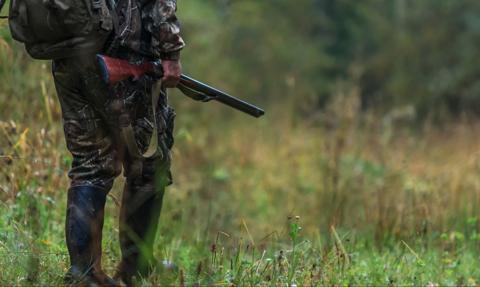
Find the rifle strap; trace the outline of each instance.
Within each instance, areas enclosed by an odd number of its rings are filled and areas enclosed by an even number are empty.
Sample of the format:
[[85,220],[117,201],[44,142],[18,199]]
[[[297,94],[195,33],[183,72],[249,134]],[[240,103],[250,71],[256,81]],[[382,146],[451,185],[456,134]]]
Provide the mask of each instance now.
[[151,158],[156,155],[158,151],[163,159],[163,153],[158,147],[158,130],[156,113],[156,109],[160,96],[162,92],[162,84],[160,79],[153,85],[151,99],[152,99],[153,121],[153,126],[154,126],[151,137],[150,142],[146,151],[142,153],[137,144],[133,127],[129,124],[121,128],[121,132],[129,153],[135,161],[142,161]]

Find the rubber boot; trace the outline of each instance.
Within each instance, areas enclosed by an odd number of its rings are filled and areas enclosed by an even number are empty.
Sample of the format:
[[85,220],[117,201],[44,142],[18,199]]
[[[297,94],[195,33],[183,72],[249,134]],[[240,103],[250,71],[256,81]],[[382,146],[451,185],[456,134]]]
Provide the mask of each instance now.
[[119,286],[103,272],[101,267],[102,243],[102,231],[104,220],[104,208],[106,200],[106,192],[98,188],[87,186],[71,187],[68,193],[66,224],[66,238],[71,267],[65,276],[65,283],[74,286]]
[[146,277],[152,270],[155,265],[153,254],[153,247],[162,206],[164,192],[164,188],[157,190],[140,185],[136,185],[127,179],[123,194],[120,215],[119,233],[122,256],[122,260],[118,266],[116,274],[113,278],[123,285],[131,286],[133,278]]

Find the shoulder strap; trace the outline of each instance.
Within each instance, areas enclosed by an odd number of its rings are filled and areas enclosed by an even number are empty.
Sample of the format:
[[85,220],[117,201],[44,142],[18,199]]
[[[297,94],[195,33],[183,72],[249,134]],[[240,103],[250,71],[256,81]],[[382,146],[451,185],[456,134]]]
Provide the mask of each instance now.
[[153,120],[154,128],[152,134],[149,145],[147,149],[144,153],[141,152],[136,142],[133,128],[131,124],[121,129],[122,134],[128,150],[131,156],[137,160],[141,160],[150,158],[156,155],[157,151],[160,153],[162,158],[164,156],[162,152],[158,147],[158,130],[156,113],[156,109],[160,95],[162,91],[162,86],[161,79],[154,84],[152,89],[152,93],[151,98],[152,98]]
[[[129,31],[131,24],[130,25],[131,18],[132,0],[107,0],[109,4],[114,30],[112,36],[105,47],[105,54],[110,55],[115,55],[118,49],[121,45],[121,35]],[[120,21],[120,18],[124,19],[124,21]],[[123,14],[123,18],[119,16]]]

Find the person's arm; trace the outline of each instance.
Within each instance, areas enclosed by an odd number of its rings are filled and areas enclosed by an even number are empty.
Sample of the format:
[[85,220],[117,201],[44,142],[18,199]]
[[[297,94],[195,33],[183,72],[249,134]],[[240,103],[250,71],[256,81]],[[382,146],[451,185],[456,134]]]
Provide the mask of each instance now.
[[161,59],[164,72],[163,82],[166,87],[175,87],[178,83],[182,71],[180,61],[180,50],[186,45],[180,35],[180,24],[176,16],[176,0],[151,0],[142,11],[142,20],[146,29],[152,36],[152,51],[156,57]]

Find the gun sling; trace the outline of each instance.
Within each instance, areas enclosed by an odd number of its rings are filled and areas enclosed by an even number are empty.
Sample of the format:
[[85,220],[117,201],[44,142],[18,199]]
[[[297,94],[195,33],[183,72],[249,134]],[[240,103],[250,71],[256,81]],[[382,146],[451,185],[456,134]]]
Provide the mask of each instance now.
[[130,154],[134,159],[139,160],[147,159],[152,157],[157,154],[157,149],[163,159],[163,155],[164,156],[161,150],[158,149],[158,130],[156,113],[156,109],[160,95],[162,91],[162,83],[160,79],[153,85],[151,99],[152,99],[153,121],[153,129],[151,138],[148,147],[146,151],[142,153],[137,144],[133,127],[130,122],[128,125],[121,127],[121,132],[125,143]]

